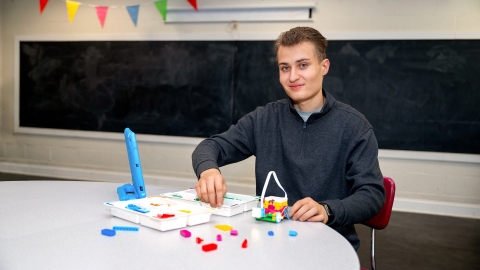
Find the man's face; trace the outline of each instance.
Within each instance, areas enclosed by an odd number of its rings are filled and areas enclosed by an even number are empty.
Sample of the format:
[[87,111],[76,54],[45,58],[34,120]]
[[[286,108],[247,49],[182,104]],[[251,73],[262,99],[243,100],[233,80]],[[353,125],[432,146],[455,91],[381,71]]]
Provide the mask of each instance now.
[[329,59],[324,59],[323,61],[319,61],[312,42],[303,42],[292,47],[280,46],[277,55],[278,67],[279,65],[280,82],[287,94],[293,101],[296,108],[302,110],[316,110],[317,105],[322,106],[323,102],[322,90],[323,76],[328,72],[329,64]]

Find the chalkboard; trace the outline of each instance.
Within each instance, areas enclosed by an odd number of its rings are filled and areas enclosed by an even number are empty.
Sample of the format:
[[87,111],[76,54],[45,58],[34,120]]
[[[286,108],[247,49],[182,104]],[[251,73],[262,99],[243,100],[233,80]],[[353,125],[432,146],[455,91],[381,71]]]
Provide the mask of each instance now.
[[[146,134],[197,137],[207,137],[225,131],[241,117],[261,105],[286,97],[278,79],[278,69],[271,41],[20,41],[20,86],[19,127],[115,132],[122,132],[126,126],[138,134]],[[349,104],[364,114],[373,126],[381,149],[408,150],[480,154],[480,40],[365,40],[361,41],[329,41],[327,56],[331,62],[331,68],[324,81],[324,88],[338,100]]]

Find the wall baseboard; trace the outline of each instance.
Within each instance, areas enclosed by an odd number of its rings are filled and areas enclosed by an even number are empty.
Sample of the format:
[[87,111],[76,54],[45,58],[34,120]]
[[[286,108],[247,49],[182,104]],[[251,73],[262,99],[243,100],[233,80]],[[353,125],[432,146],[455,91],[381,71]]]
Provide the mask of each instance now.
[[[131,173],[106,171],[89,169],[58,167],[7,162],[0,162],[0,172],[7,173],[28,175],[45,177],[45,179],[57,178],[73,180],[99,181],[119,183],[131,183]],[[405,198],[397,197],[394,202],[393,211],[416,213],[457,217],[480,219],[480,205],[474,204],[436,201]],[[188,178],[152,175],[144,174],[145,185],[152,185],[179,188],[181,189],[194,187],[197,180],[195,177]],[[228,189],[235,193],[248,194],[255,194],[255,185],[241,183],[229,182]]]
[[395,198],[393,207],[393,211],[416,213],[424,214],[439,215],[456,217],[469,218],[480,219],[480,205],[463,203],[447,202],[426,200],[403,198]]

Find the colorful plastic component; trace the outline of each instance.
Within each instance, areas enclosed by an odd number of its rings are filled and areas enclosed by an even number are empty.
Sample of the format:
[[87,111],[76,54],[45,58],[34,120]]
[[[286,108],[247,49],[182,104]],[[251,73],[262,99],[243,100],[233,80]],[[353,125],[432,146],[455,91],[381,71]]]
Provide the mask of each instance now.
[[230,233],[231,235],[236,236],[238,235],[238,231],[236,230],[231,230]]
[[[281,185],[274,171],[270,171],[266,179],[262,192],[261,198],[262,204],[260,208],[256,207],[252,208],[252,216],[257,220],[273,222],[279,223],[285,216],[285,211],[288,206],[288,200],[287,195],[285,191]],[[285,197],[278,197],[274,196],[264,197],[271,175],[273,175],[275,180],[277,184],[285,193]]]
[[102,229],[101,232],[102,235],[108,236],[112,237],[110,236],[115,236],[116,232],[115,230],[107,229]]
[[117,191],[120,201],[145,198],[146,194],[142,170],[135,133],[128,128],[124,129],[124,135],[125,139],[128,157],[132,179],[132,184],[125,184],[117,188]]
[[222,241],[222,237],[219,233],[216,238],[218,242],[219,241]]
[[270,196],[264,198],[263,203],[263,208],[252,208],[252,216],[259,220],[267,221],[272,222],[279,223],[285,216],[285,210],[288,206],[288,200],[284,197],[280,197]]
[[131,184],[125,184],[117,188],[117,193],[119,197],[119,200],[122,201],[137,199],[134,186]]
[[248,239],[245,239],[242,244],[242,248],[247,248],[248,243],[247,240]]
[[224,225],[220,224],[219,225],[215,225],[214,227],[221,230],[225,231],[229,231],[233,229],[234,228],[228,225]]
[[284,217],[285,217],[290,220],[291,220],[290,215],[290,206],[287,206],[284,210]]
[[202,250],[206,252],[213,251],[211,250],[216,250],[217,248],[217,244],[213,243],[209,244],[207,244],[202,246]]
[[186,238],[191,237],[191,232],[190,232],[187,230],[180,230],[180,234],[184,237]]
[[297,236],[298,234],[296,231],[292,230],[289,231],[289,236]]
[[158,214],[157,217],[161,219],[163,219],[175,217],[175,214]]
[[268,231],[268,235],[270,236],[274,236],[274,232],[272,231]]
[[202,239],[198,237],[196,239],[197,244],[201,244],[199,243],[203,242],[203,239]]
[[150,210],[143,208],[140,207],[136,205],[132,204],[128,204],[125,208],[135,211],[142,213],[146,213],[150,212]]
[[139,231],[139,228],[138,227],[122,226],[114,226],[113,229],[114,230],[130,231]]

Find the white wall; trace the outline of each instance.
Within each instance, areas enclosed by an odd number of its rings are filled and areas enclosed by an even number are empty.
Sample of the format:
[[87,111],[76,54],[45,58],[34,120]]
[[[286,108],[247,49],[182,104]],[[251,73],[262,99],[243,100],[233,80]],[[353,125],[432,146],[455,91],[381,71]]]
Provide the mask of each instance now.
[[[72,24],[68,20],[65,3],[57,0],[50,0],[43,14],[39,14],[38,1],[24,0],[0,2],[1,35],[0,52],[0,66],[2,70],[0,78],[1,94],[0,171],[78,179],[123,182],[130,181],[124,142],[120,140],[14,134],[14,36],[19,35],[100,35],[143,35],[147,36],[170,34],[226,34],[227,23],[165,24],[154,5],[140,7],[138,26],[134,26],[124,8],[109,9],[104,29],[100,26],[94,8],[81,5]],[[256,23],[238,23],[238,37],[261,33],[269,37],[275,37],[281,32],[301,24],[317,28],[328,38],[337,38],[386,35],[390,38],[400,37],[431,38],[480,37],[480,0],[426,0],[387,0],[383,1],[363,0],[317,0],[317,7],[313,13],[313,22],[305,23],[284,22]],[[395,209],[403,211],[412,211],[476,217],[480,217],[480,164],[472,161],[479,160],[478,156],[467,157],[471,162],[433,161],[380,156],[380,163],[383,174],[391,177],[397,182],[397,193]],[[196,180],[191,165],[191,154],[195,145],[152,142],[141,142],[139,146],[147,184],[167,185],[183,188],[194,187]],[[244,162],[222,168],[231,192],[254,193],[254,158]],[[86,4],[111,5],[130,5],[151,2],[142,0],[82,0]]]

